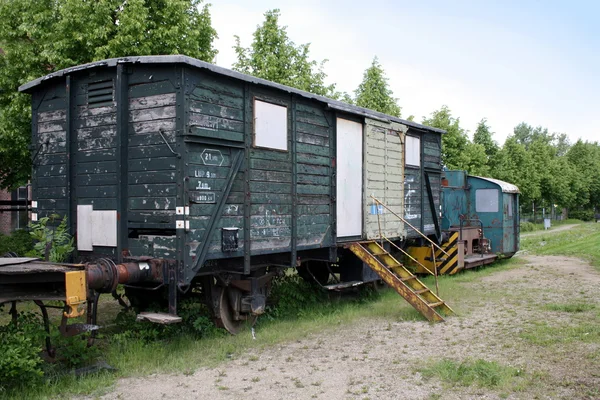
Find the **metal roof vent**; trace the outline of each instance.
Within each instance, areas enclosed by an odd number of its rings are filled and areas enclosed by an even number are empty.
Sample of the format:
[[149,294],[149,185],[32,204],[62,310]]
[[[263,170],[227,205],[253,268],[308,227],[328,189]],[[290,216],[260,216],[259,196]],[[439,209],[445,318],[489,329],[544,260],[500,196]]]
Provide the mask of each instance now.
[[88,98],[88,104],[90,108],[93,108],[107,106],[112,106],[114,99],[114,94],[113,79],[91,83],[88,86],[88,90],[87,94]]

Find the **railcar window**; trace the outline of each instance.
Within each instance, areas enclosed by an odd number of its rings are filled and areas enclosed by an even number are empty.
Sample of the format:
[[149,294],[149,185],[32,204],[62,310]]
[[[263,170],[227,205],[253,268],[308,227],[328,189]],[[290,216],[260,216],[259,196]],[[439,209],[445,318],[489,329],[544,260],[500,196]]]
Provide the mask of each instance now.
[[254,146],[288,151],[287,123],[287,107],[274,104],[258,100],[254,100]]
[[406,165],[416,166],[420,166],[420,138],[406,135],[406,143],[405,147],[406,151]]
[[499,193],[498,189],[476,189],[476,212],[498,212],[499,208]]
[[508,197],[508,203],[507,201],[508,207],[508,217],[512,217],[513,215],[513,197],[511,196]]

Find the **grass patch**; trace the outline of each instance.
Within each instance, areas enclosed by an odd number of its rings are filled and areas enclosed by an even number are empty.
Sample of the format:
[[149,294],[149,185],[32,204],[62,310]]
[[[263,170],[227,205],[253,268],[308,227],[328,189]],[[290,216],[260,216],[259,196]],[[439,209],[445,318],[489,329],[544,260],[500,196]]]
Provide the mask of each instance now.
[[600,223],[583,223],[569,230],[550,234],[542,234],[521,238],[521,248],[534,254],[539,255],[562,255],[582,258],[589,262],[596,267],[600,269]]
[[543,307],[550,311],[564,312],[569,313],[577,313],[589,311],[595,308],[595,304],[581,303],[567,303],[565,304],[547,304]]
[[583,322],[576,325],[551,325],[546,322],[534,322],[522,331],[519,336],[532,344],[545,347],[550,346],[575,342],[586,343],[600,343],[600,325],[587,322]]
[[[520,225],[520,232],[523,233],[541,231],[545,229],[543,223],[521,222]],[[551,220],[551,228],[561,226],[561,225],[576,224],[582,223],[582,221],[577,219],[569,219],[560,221]]]
[[437,378],[446,383],[454,385],[469,386],[476,386],[484,388],[500,388],[515,387],[517,383],[516,378],[520,377],[524,374],[521,369],[509,366],[502,365],[494,361],[487,361],[482,359],[472,360],[467,360],[460,362],[449,359],[441,359],[443,360],[433,362],[418,371],[427,379]]

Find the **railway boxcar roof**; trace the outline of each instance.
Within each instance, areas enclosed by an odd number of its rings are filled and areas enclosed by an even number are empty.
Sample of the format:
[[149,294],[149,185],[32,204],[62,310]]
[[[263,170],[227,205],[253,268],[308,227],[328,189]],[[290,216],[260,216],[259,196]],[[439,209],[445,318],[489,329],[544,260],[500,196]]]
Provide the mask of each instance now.
[[503,193],[520,193],[519,188],[515,185],[507,182],[492,178],[473,176],[473,178],[475,178],[487,181],[493,183],[501,187]]
[[57,71],[29,82],[19,87],[20,92],[32,92],[34,88],[50,80],[83,70],[102,67],[113,67],[120,63],[143,64],[185,64],[194,67],[208,70],[221,75],[240,80],[281,90],[311,99],[326,103],[329,108],[380,120],[398,122],[413,128],[422,129],[442,134],[447,133],[443,130],[427,126],[368,109],[352,105],[339,101],[266,80],[241,73],[187,56],[179,55],[162,55],[158,56],[144,56],[113,58],[76,66]]

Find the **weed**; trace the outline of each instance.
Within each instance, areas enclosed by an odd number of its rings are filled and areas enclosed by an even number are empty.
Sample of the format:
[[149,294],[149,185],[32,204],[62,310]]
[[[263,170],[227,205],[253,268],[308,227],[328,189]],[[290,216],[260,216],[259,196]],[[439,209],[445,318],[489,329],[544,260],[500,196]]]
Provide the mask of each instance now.
[[458,362],[448,359],[443,360],[431,363],[420,371],[424,378],[428,379],[434,377],[451,384],[456,384],[464,386],[469,386],[473,385],[486,388],[500,387],[510,383],[514,378],[522,375],[522,371],[517,368],[502,365],[494,361],[490,362],[481,359]]
[[545,308],[551,311],[565,312],[570,313],[578,313],[582,312],[589,311],[595,308],[595,305],[586,303],[569,303],[565,304],[545,304]]
[[572,342],[589,342],[600,343],[600,325],[584,322],[577,325],[572,325],[552,326],[545,322],[534,322],[531,326],[524,329],[520,336],[524,339],[533,344],[541,346],[551,346],[556,344],[560,344]]
[[256,383],[260,381],[260,377],[253,377],[251,380],[251,382]]
[[296,388],[303,388],[306,386],[297,378],[292,378],[292,382],[293,381]]

